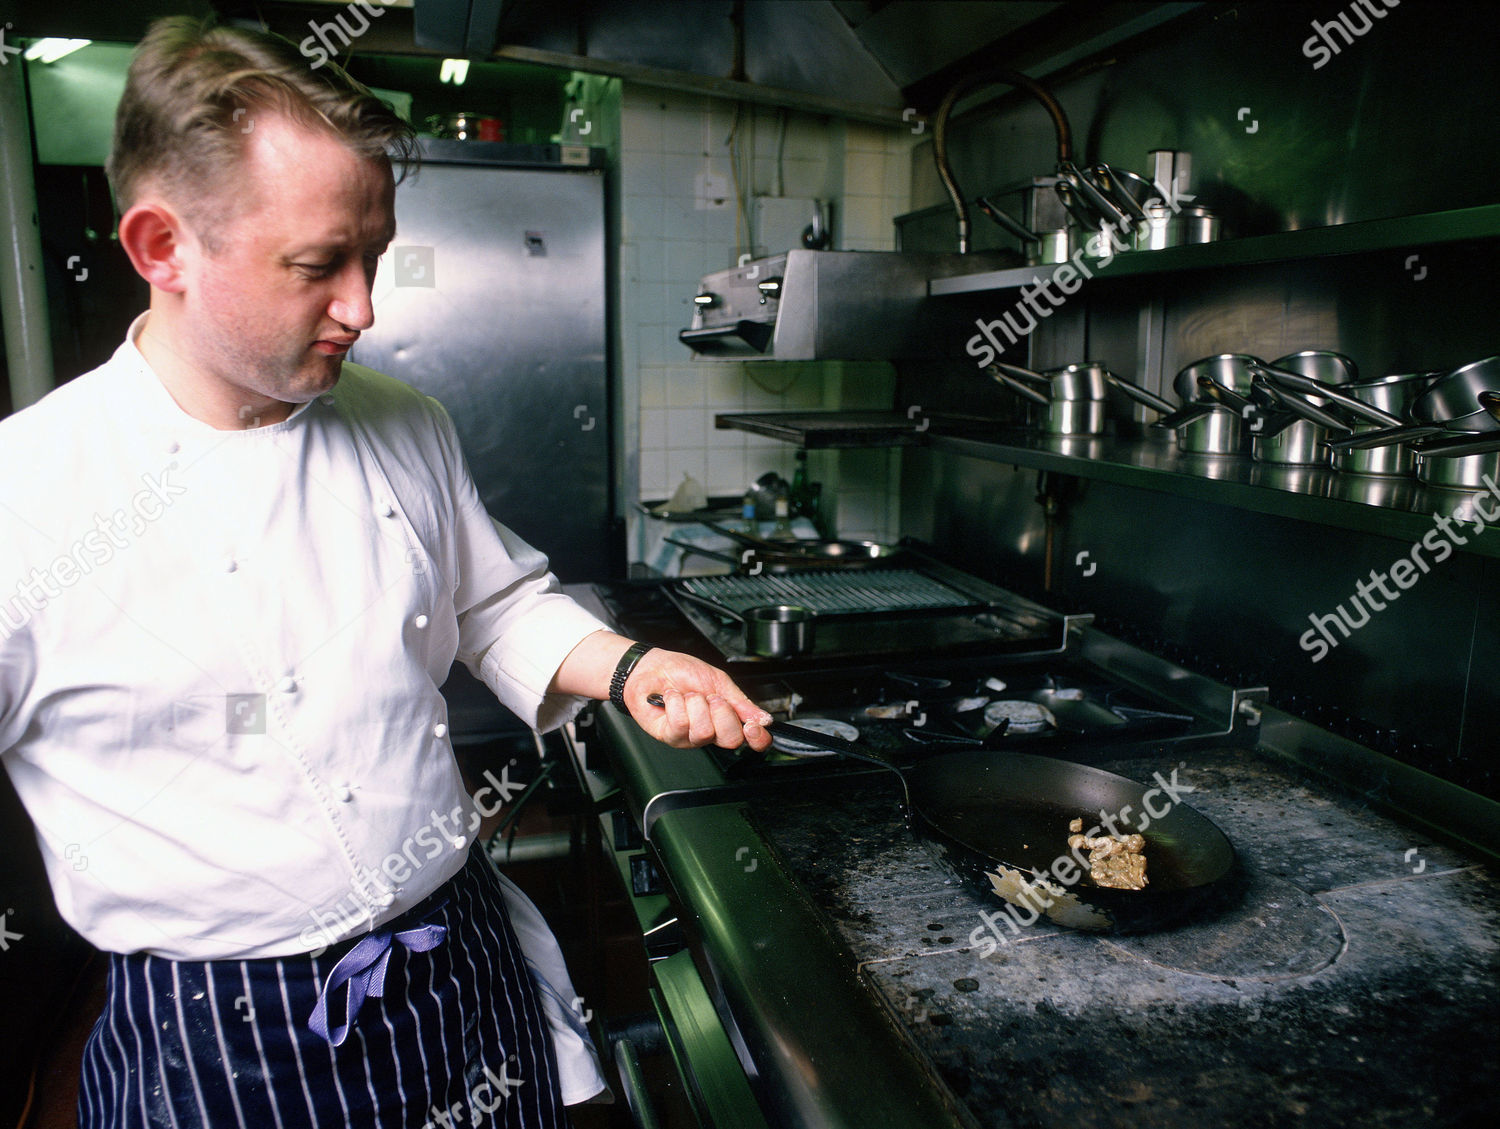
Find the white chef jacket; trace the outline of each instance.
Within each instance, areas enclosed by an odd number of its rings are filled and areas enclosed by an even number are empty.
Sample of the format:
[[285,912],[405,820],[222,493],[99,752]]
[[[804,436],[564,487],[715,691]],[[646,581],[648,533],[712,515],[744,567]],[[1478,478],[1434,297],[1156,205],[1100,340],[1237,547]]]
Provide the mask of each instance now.
[[[364,932],[412,907],[459,870],[479,820],[454,763],[440,688],[456,655],[525,721],[544,731],[569,719],[583,701],[545,692],[560,662],[583,637],[606,626],[561,593],[542,556],[486,514],[469,475],[449,416],[437,402],[392,379],[348,362],[335,389],[273,425],[220,432],[181,411],[134,345],[141,319],[112,359],[0,423],[0,756],[34,822],[61,914],[97,948],[203,961],[300,954]],[[503,790],[486,798],[489,810],[515,796]]]

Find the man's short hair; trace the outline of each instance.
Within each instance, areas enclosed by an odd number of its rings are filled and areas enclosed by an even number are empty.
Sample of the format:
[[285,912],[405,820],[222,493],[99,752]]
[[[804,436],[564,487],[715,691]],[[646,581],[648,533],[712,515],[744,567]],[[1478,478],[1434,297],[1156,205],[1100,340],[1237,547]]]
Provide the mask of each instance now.
[[181,210],[196,236],[212,248],[214,231],[235,214],[229,186],[257,111],[279,112],[311,128],[324,128],[361,157],[394,159],[403,176],[416,161],[415,132],[385,103],[331,61],[315,70],[289,41],[266,32],[213,24],[213,20],[175,15],[154,21],[135,52],[117,113],[112,148],[106,168],[121,213],[131,207],[149,185],[156,185]]

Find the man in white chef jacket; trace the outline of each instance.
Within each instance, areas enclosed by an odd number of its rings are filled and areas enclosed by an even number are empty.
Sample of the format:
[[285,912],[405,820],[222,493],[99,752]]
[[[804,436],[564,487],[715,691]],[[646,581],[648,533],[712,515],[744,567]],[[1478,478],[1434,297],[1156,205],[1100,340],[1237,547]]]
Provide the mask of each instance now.
[[484,513],[443,407],[408,387],[343,359],[372,321],[371,279],[394,234],[392,150],[409,152],[408,127],[342,73],[269,36],[176,18],[155,23],[138,50],[118,115],[109,172],[121,211],[119,241],[150,288],[150,305],[111,360],[0,423],[0,751],[35,825],[60,911],[85,938],[111,955],[107,1006],[86,1048],[78,1114],[82,1127],[566,1125],[543,999],[507,914],[500,880],[473,841],[479,817],[454,765],[440,685],[457,655],[518,715],[542,730],[562,724],[588,699],[611,698],[667,744],[766,747],[768,718],[720,672],[687,656],[630,644],[561,594],[544,558]]

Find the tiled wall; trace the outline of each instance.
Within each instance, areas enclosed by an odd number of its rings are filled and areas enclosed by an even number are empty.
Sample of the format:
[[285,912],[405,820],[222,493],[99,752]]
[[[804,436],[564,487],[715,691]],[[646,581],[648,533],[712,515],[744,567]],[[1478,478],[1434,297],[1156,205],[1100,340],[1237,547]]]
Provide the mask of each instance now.
[[[770,469],[791,478],[794,448],[782,442],[713,427],[717,412],[890,406],[895,372],[885,363],[744,362],[696,359],[675,337],[691,320],[691,299],[703,274],[734,266],[739,252],[774,253],[788,246],[751,246],[742,216],[737,225],[729,136],[737,128],[750,195],[774,192],[781,117],[774,109],[745,107],[736,126],[734,103],[625,84],[620,113],[619,205],[619,358],[621,369],[626,500],[665,498],[690,474],[712,495],[738,495],[757,477]],[[783,195],[832,201],[835,249],[893,250],[893,217],[908,209],[910,134],[792,112],[787,119],[781,173]],[[876,452],[815,452],[809,464],[814,478],[824,482],[828,531],[847,537],[890,538],[895,528],[894,453]],[[695,179],[704,171],[730,179],[729,206],[715,210],[695,206]]]

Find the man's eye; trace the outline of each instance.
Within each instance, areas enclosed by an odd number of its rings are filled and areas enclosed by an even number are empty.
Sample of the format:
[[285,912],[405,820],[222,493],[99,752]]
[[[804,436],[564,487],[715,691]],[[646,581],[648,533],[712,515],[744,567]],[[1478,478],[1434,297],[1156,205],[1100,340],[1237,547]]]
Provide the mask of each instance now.
[[319,263],[295,263],[295,267],[304,273],[312,277],[323,277],[329,274],[335,265],[333,261]]

